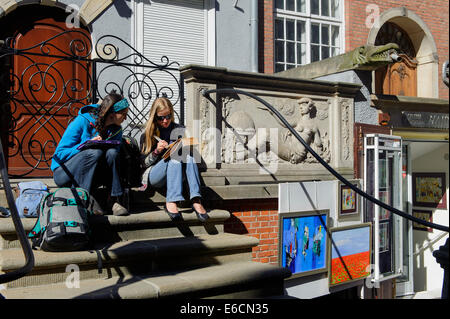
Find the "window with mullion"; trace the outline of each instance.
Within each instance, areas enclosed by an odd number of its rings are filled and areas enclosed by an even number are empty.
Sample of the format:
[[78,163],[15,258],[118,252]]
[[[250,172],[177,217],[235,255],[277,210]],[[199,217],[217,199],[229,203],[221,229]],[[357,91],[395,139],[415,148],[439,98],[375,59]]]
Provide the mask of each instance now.
[[283,71],[289,68],[317,61],[340,54],[341,44],[340,34],[341,22],[339,19],[340,0],[275,0],[275,72]]
[[306,13],[307,9],[306,8],[306,1],[310,1],[308,0],[276,0],[275,3],[275,8],[278,9],[297,12]]
[[310,14],[325,17],[339,18],[339,1],[341,0],[309,0],[310,2]]
[[275,20],[275,71],[278,72],[306,63],[306,22],[304,21],[285,18],[279,18]]

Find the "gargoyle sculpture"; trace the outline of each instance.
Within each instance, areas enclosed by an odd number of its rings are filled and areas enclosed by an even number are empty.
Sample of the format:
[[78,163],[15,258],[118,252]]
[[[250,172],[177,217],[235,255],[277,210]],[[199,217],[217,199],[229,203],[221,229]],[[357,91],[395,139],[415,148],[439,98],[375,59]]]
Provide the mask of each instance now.
[[350,70],[375,70],[385,65],[403,60],[402,59],[398,52],[399,46],[394,43],[389,43],[384,45],[378,46],[367,45],[361,46],[349,52],[301,66],[284,71],[276,73],[277,75],[294,78],[298,78],[313,79],[318,77],[345,71]]

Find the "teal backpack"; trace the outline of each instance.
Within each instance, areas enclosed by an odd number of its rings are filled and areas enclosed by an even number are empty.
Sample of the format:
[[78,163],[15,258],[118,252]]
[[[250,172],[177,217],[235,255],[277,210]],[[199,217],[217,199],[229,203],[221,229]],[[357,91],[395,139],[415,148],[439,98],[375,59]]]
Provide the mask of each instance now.
[[38,220],[28,236],[32,241],[32,248],[37,247],[45,251],[74,251],[84,249],[87,247],[90,241],[90,235],[89,218],[93,215],[95,210],[100,211],[102,210],[94,198],[83,188],[59,188],[43,197],[39,205]]

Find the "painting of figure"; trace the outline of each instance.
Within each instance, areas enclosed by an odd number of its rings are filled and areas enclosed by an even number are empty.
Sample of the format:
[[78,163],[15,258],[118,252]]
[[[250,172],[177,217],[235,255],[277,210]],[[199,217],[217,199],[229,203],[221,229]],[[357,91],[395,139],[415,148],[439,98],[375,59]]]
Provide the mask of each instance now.
[[[346,185],[341,185],[340,190],[340,211],[339,211],[341,215],[347,215],[354,214],[358,213],[358,209],[357,196],[356,192],[348,186]],[[353,186],[358,187],[356,184]]]
[[327,238],[326,234],[327,224],[327,214],[322,212],[305,216],[287,216],[281,217],[280,225],[281,225],[280,237],[281,241],[280,252],[281,266],[289,268],[293,275],[299,274],[305,274],[319,270],[326,271],[327,267],[326,255],[327,247]]

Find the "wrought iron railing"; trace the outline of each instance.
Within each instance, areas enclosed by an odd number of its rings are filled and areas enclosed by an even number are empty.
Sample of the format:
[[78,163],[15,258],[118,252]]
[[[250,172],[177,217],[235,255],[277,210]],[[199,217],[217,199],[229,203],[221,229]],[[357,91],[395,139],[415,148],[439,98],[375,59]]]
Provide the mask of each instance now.
[[[51,156],[69,121],[75,117],[82,106],[100,101],[113,89],[122,94],[130,101],[130,107],[127,120],[123,123],[124,133],[135,137],[139,135],[146,122],[151,105],[156,97],[167,96],[175,107],[179,123],[184,123],[184,90],[183,81],[178,70],[179,64],[163,55],[157,63],[148,59],[123,40],[113,35],[104,35],[94,43],[86,33],[75,30],[69,30],[58,34],[46,40],[25,48],[17,48],[14,37],[0,42],[0,65],[4,64],[0,76],[0,112],[2,116],[2,134],[7,134],[8,158],[17,157],[27,168],[19,174],[9,173],[13,177],[23,177],[41,171],[49,171]],[[76,75],[68,77],[66,73],[73,74],[76,68]],[[67,44],[61,48],[60,42]],[[71,40],[63,42],[62,38]],[[70,72],[61,71],[65,68]],[[61,120],[63,116],[69,119]]]

